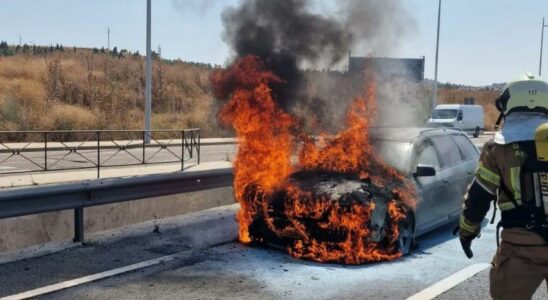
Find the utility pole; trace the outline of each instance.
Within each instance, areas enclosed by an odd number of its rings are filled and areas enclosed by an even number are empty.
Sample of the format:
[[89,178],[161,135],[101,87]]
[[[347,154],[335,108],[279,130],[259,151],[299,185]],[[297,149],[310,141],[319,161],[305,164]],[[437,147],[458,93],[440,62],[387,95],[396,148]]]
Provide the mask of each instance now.
[[22,37],[20,33],[19,35],[19,46],[21,46],[22,42]]
[[145,128],[144,143],[149,144],[151,140],[151,103],[152,93],[151,89],[152,81],[152,60],[151,58],[152,54],[151,47],[151,0],[147,0],[147,9],[146,18],[147,22],[146,27],[146,76],[145,99]]
[[110,34],[111,32],[109,27],[107,27],[107,50],[110,50]]
[[542,20],[541,35],[541,40],[540,51],[539,68],[539,77],[541,76],[542,68],[543,47],[543,42],[544,28],[548,26],[546,23],[545,25],[545,20],[544,16]]
[[437,103],[437,99],[438,79],[438,66],[439,46],[440,27],[441,7],[441,0],[439,0],[438,14],[437,27],[437,36],[436,45],[435,66],[435,70],[434,87],[432,105],[432,109],[436,108]]

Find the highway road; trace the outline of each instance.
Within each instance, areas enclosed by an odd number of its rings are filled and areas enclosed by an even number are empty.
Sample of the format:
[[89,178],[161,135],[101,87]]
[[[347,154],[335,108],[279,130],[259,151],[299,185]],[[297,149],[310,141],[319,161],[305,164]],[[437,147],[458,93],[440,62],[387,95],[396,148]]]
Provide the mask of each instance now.
[[[347,266],[336,264],[324,264],[294,259],[285,252],[270,248],[250,247],[234,242],[230,242],[206,248],[193,248],[193,244],[223,229],[235,232],[235,222],[230,218],[228,224],[226,218],[223,224],[208,223],[206,232],[194,230],[161,230],[160,234],[149,233],[105,242],[95,241],[84,247],[73,248],[51,255],[7,264],[0,266],[0,296],[10,295],[60,282],[64,285],[73,284],[88,275],[106,271],[110,272],[131,264],[146,262],[162,257],[164,262],[130,272],[54,292],[37,298],[46,299],[288,299],[407,299],[415,294],[420,299],[446,299],[488,299],[488,267],[496,246],[494,233],[496,227],[485,222],[482,237],[474,241],[473,248],[475,255],[473,259],[467,259],[462,252],[458,240],[451,233],[452,226],[446,226],[419,238],[419,246],[411,255],[392,261],[359,266]],[[542,286],[533,299],[547,299],[546,286]],[[431,294],[432,290],[438,290],[438,294]]]

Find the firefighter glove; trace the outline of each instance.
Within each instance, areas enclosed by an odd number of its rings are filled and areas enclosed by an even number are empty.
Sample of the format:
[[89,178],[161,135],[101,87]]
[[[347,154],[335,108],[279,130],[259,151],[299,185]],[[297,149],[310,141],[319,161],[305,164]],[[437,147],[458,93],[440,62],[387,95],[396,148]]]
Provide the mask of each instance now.
[[462,237],[462,235],[459,239],[464,252],[466,256],[470,259],[473,257],[473,253],[471,249],[472,240],[475,238],[471,237]]
[[473,240],[474,239],[479,235],[468,236],[463,234],[462,229],[461,231],[460,226],[456,226],[453,231],[453,235],[457,235],[455,234],[460,233],[459,235],[459,239],[463,250],[466,256],[470,259],[473,257],[473,253],[471,249],[471,245]]

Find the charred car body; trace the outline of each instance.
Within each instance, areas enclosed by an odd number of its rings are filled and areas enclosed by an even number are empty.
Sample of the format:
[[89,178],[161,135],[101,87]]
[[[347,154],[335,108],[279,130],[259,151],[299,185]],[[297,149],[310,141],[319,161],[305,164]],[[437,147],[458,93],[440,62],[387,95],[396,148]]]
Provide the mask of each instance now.
[[[416,191],[416,202],[409,206],[397,191],[404,185],[403,181],[394,180],[386,185],[381,185],[369,179],[361,179],[354,174],[332,173],[312,171],[300,171],[291,175],[288,188],[282,189],[268,200],[269,207],[263,208],[269,216],[256,218],[249,229],[251,235],[266,243],[280,247],[289,247],[290,253],[301,241],[326,244],[330,251],[336,253],[345,249],[337,249],[345,246],[356,247],[370,246],[383,252],[379,257],[410,253],[415,237],[453,221],[459,216],[464,191],[473,178],[478,162],[479,151],[464,132],[449,129],[395,128],[371,128],[370,133],[370,142],[384,161],[405,176],[404,182],[414,184]],[[353,215],[365,214],[366,233],[348,233],[349,228],[339,225],[344,222],[330,223],[330,218],[335,214],[341,215],[353,209]],[[318,209],[307,209],[307,212],[317,210],[318,214],[295,214],[296,207],[287,208],[291,186],[296,186],[308,196],[298,205],[314,206]],[[395,215],[394,205],[405,206],[405,216]],[[345,244],[344,240],[355,240],[357,234],[364,240],[363,244]],[[262,197],[254,190],[249,197]],[[375,254],[372,250],[370,257],[375,261]],[[337,205],[323,205],[326,201]],[[357,214],[356,208],[365,208]],[[317,257],[305,257],[315,260],[321,260]],[[355,262],[351,259],[348,263]]]

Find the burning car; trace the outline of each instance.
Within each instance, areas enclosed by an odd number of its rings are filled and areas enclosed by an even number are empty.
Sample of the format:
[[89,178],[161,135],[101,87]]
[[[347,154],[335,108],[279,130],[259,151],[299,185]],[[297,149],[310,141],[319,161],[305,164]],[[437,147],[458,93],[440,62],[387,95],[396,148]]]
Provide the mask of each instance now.
[[[377,249],[389,249],[395,245],[402,255],[411,252],[415,237],[456,220],[459,216],[462,197],[477,167],[479,152],[466,134],[459,131],[446,129],[400,128],[377,128],[370,130],[370,138],[373,146],[385,161],[407,177],[408,181],[413,183],[417,192],[415,205],[405,205],[405,216],[398,215],[393,205],[403,201],[395,191],[404,184],[397,180],[384,187],[368,179],[362,180],[350,174],[320,172],[316,171],[300,171],[290,175],[289,186],[296,186],[310,197],[305,205],[312,205],[316,214],[294,214],[294,209],[287,210],[283,206],[291,196],[288,188],[279,190],[270,198],[268,213],[270,218],[255,218],[249,229],[251,236],[260,237],[270,245],[284,248],[303,239],[329,243],[333,251],[348,238],[347,228],[329,220],[333,210],[351,210],[354,204],[366,209],[361,213],[370,233],[362,235],[367,245],[373,245]],[[266,219],[272,219],[271,225],[264,223]],[[258,195],[247,195],[252,199]],[[320,257],[307,257],[318,260]]]
[[[234,128],[238,137],[238,153],[234,162],[234,194],[241,207],[238,213],[240,242],[247,244],[266,243],[283,247],[294,257],[317,261],[356,264],[395,259],[410,250],[415,233],[431,228],[424,220],[438,225],[443,223],[433,217],[447,211],[441,203],[452,202],[456,208],[461,201],[447,200],[447,195],[456,196],[464,191],[466,179],[453,192],[444,194],[443,182],[456,174],[450,174],[449,168],[457,165],[456,157],[450,156],[446,162],[444,154],[451,142],[465,136],[455,131],[454,136],[445,134],[440,142],[438,138],[424,139],[435,132],[395,130],[391,133],[369,128],[376,116],[376,84],[373,76],[367,76],[362,93],[353,100],[347,112],[344,129],[334,134],[320,134],[318,142],[303,131],[298,120],[279,105],[271,87],[284,83],[256,56],[247,56],[233,63],[229,69],[213,72],[212,81],[217,98],[229,99],[219,113],[219,119]],[[477,148],[459,150],[459,158],[468,150],[477,157]],[[465,165],[473,172],[473,162]],[[439,151],[441,162],[434,163]],[[427,147],[429,141],[437,146]],[[414,168],[411,176],[410,168]]]

